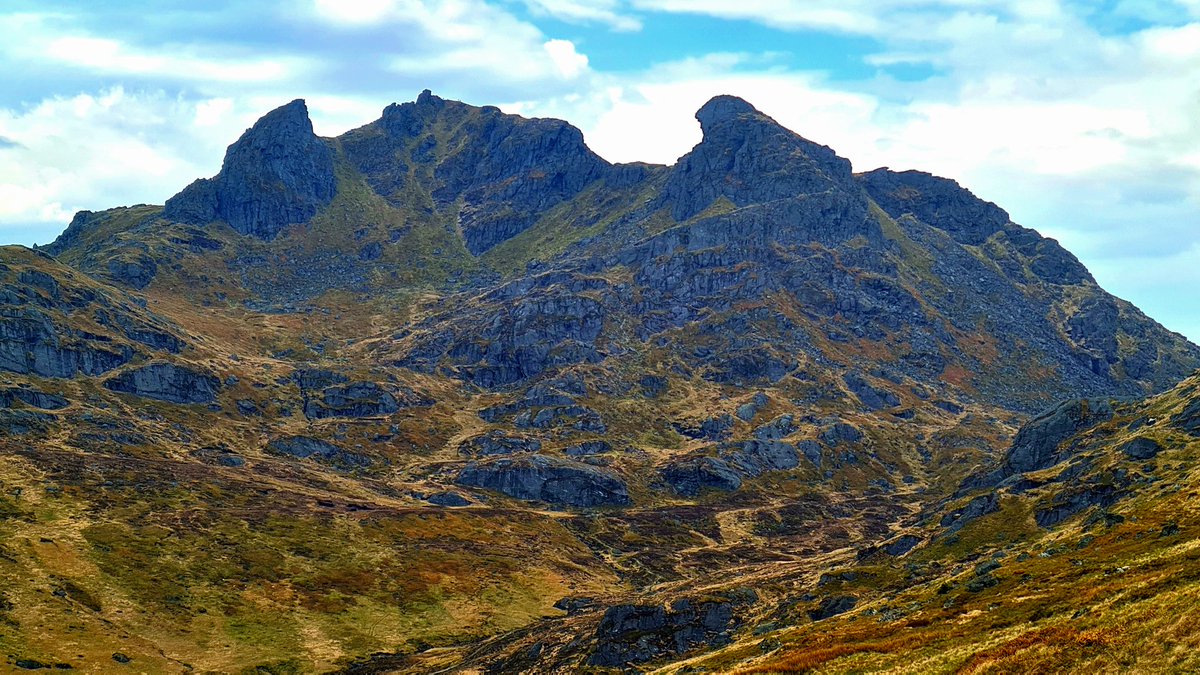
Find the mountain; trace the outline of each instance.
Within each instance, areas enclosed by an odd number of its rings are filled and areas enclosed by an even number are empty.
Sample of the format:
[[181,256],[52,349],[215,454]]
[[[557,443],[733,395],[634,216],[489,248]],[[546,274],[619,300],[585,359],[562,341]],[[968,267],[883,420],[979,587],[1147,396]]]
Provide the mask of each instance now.
[[[1190,399],[1200,349],[1099,287],[1076,257],[950,180],[915,171],[854,173],[848,159],[783,127],[739,98],[718,95],[697,111],[704,139],[672,166],[609,163],[588,149],[579,130],[560,120],[528,119],[426,93],[337,138],[316,137],[303,100],[268,113],[230,147],[217,175],[190,184],[165,204],[78,213],[57,241],[41,249],[0,248],[0,448],[10,460],[0,471],[0,642],[13,664],[273,672],[468,669],[559,671],[697,664],[710,669],[836,667],[914,647],[977,669],[1043,644],[995,651],[1027,630],[1067,630],[1083,652],[1101,643],[1063,617],[1085,607],[1091,561],[1181,560],[1182,511],[1173,535],[1126,541],[1153,509],[1180,499],[1157,489],[1165,473],[1186,493],[1188,430],[1135,434],[1134,421]],[[1009,572],[1038,587],[1014,614],[985,609],[1020,590]],[[998,553],[1030,559],[963,576]],[[1081,531],[1093,538],[1070,557],[1061,548]],[[1097,626],[1129,616],[1096,606]],[[1088,654],[1067,650],[1055,664],[1084,664]],[[1153,586],[1153,599],[1191,587]]]

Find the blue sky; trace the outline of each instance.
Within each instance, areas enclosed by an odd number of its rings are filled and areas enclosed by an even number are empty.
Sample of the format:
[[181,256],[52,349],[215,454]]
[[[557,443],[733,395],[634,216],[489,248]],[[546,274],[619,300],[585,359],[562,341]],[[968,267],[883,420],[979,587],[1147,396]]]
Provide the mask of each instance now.
[[790,0],[303,0],[295,2],[71,2],[8,0],[0,12],[0,62],[6,77],[0,92],[0,243],[43,243],[54,238],[76,210],[161,202],[195,178],[215,174],[226,146],[261,114],[298,96],[307,99],[319,134],[334,135],[373,120],[389,102],[412,100],[421,89],[522,114],[561,117],[582,128],[591,147],[609,160],[671,162],[700,139],[692,112],[719,92],[739,95],[804,136],[833,147],[859,170],[916,168],[951,177],[1012,213],[1015,221],[1059,239],[1083,260],[1107,289],[1134,302],[1169,327],[1200,341],[1200,336],[1200,200],[1200,0]]

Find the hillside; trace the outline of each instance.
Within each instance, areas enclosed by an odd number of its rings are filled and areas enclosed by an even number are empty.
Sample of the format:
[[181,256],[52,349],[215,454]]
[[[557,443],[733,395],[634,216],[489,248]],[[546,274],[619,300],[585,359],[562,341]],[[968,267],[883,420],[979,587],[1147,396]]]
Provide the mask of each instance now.
[[610,164],[589,150],[577,128],[442,99],[428,92],[337,138],[316,137],[303,100],[268,113],[229,148],[219,174],[194,182],[164,204],[79,213],[51,246],[0,248],[0,449],[9,459],[0,470],[0,644],[10,662],[108,672],[122,664],[149,671],[427,671],[437,667],[559,671],[632,667],[751,669],[900,667],[919,653],[931,668],[1188,666],[1187,656],[1142,650],[1154,601],[1185,606],[1191,412],[1200,349],[1103,290],[1073,255],[950,180],[914,171],[854,173],[849,160],[784,128],[743,100],[720,95],[696,112],[704,139],[674,165]]

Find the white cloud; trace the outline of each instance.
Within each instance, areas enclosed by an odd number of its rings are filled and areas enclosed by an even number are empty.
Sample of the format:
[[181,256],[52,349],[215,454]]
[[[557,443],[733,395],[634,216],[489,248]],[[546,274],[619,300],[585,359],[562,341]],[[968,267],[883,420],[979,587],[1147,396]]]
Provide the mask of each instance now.
[[549,56],[554,68],[563,78],[570,79],[576,78],[588,70],[588,57],[577,52],[573,43],[567,40],[553,39],[544,43],[543,48]]
[[550,16],[568,23],[585,24],[595,23],[604,24],[617,31],[636,31],[641,29],[642,25],[641,21],[635,17],[618,11],[619,3],[615,0],[525,0],[525,4],[535,15]]
[[247,124],[245,112],[239,115],[229,111],[217,118],[208,118],[208,126],[195,124],[222,104],[212,101],[188,102],[162,93],[132,94],[117,88],[96,93],[49,99],[22,111],[0,109],[0,133],[20,144],[0,151],[0,239],[13,240],[9,232],[20,232],[44,244],[59,233],[75,211],[164,200],[197,177],[216,173],[224,148]]

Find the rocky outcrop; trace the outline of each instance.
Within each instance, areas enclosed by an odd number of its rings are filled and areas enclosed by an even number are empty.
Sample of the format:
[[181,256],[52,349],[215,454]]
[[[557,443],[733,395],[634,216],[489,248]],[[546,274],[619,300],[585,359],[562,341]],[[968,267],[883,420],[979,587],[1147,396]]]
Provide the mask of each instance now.
[[618,605],[608,608],[596,629],[596,646],[587,660],[588,665],[615,668],[646,662],[667,656],[678,656],[700,646],[718,647],[729,642],[733,632],[739,625],[738,611],[758,600],[752,591],[734,591],[717,598],[701,600],[681,599],[672,602],[669,608],[658,605]]
[[45,313],[34,308],[0,307],[0,370],[57,378],[71,378],[80,373],[90,376],[101,375],[128,362],[134,355],[130,348],[101,339],[90,339],[72,336],[71,331],[62,329]]
[[27,405],[45,410],[59,410],[70,405],[70,401],[58,395],[22,387],[0,390],[0,407],[10,407],[14,401],[20,401]]
[[215,178],[198,180],[167,201],[163,214],[165,218],[188,224],[203,225],[216,220],[226,221],[238,233],[271,240],[290,224],[305,223],[334,198],[336,187],[332,153],[326,143],[315,135],[304,100],[296,100],[265,115],[235,143],[228,148],[220,173]]
[[833,597],[825,598],[818,607],[809,612],[810,619],[813,621],[821,621],[850,611],[857,605],[858,599],[853,596],[835,596]]
[[401,408],[395,397],[374,382],[357,382],[349,385],[329,387],[322,392],[320,398],[305,400],[304,413],[308,419],[322,419],[334,417],[358,418],[384,416],[397,412]]
[[667,465],[661,472],[662,479],[673,491],[682,496],[695,497],[705,490],[733,491],[741,487],[742,482],[741,475],[722,459],[705,456],[684,459]]
[[1112,404],[1107,399],[1076,399],[1061,403],[1031,420],[1021,427],[1005,454],[1000,466],[996,470],[968,478],[963,485],[964,489],[985,486],[993,486],[1017,474],[1045,469],[1060,463],[1072,456],[1072,448],[1062,446],[1067,440],[1111,418],[1113,414]]
[[531,453],[539,451],[543,445],[537,439],[524,436],[516,436],[495,430],[484,434],[470,438],[458,446],[458,454],[470,457],[481,457],[522,453]]
[[505,457],[486,461],[472,462],[462,469],[456,479],[457,484],[497,491],[519,499],[543,501],[552,504],[579,507],[588,507],[630,504],[630,500],[625,482],[611,472],[574,461],[540,455]]
[[1139,437],[1124,443],[1119,450],[1132,459],[1139,460],[1145,460],[1152,459],[1158,455],[1163,449],[1160,443],[1152,438],[1144,437]]
[[859,175],[858,179],[871,197],[894,219],[909,214],[927,224],[946,232],[958,242],[971,245],[980,245],[995,233],[1004,229],[1011,222],[1008,213],[994,204],[979,199],[954,181],[919,171],[894,172],[885,167]]
[[794,445],[778,440],[768,440],[753,439],[726,446],[724,457],[733,465],[752,478],[768,471],[795,469],[799,463],[799,455]]
[[107,269],[109,275],[113,280],[136,289],[141,290],[148,286],[157,274],[158,266],[155,260],[144,253],[139,252],[129,256],[125,256],[111,259],[108,264]]
[[995,492],[974,497],[963,507],[943,515],[939,523],[949,533],[956,532],[971,522],[983,516],[999,510],[999,500]]
[[864,406],[873,411],[897,406],[900,402],[899,398],[893,393],[887,390],[874,387],[861,376],[855,373],[848,373],[843,376],[843,380],[848,388],[860,401]]
[[301,459],[311,459],[340,469],[347,470],[366,468],[373,464],[372,459],[365,455],[345,450],[339,446],[322,440],[306,436],[286,436],[273,439],[266,446],[267,451],[273,454]]
[[298,385],[303,401],[303,412],[308,419],[350,418],[364,418],[388,416],[406,408],[433,405],[433,400],[406,387],[395,385],[385,385],[369,381],[352,381],[343,374],[328,370],[308,368],[295,370],[289,379]]
[[122,372],[104,382],[104,386],[109,390],[157,400],[183,404],[210,403],[214,401],[221,388],[220,380],[214,376],[171,363],[157,362]]

